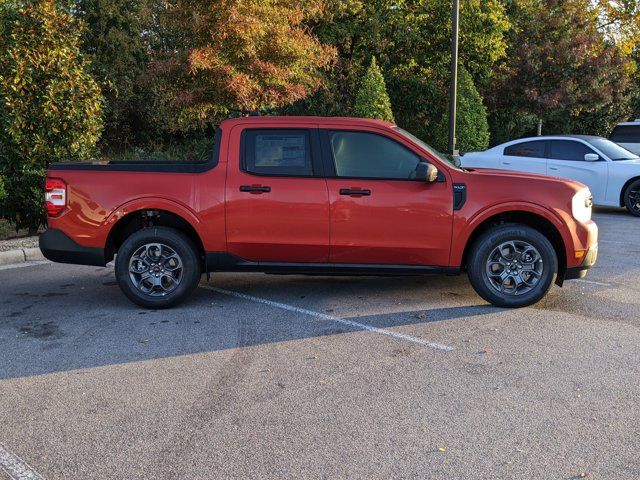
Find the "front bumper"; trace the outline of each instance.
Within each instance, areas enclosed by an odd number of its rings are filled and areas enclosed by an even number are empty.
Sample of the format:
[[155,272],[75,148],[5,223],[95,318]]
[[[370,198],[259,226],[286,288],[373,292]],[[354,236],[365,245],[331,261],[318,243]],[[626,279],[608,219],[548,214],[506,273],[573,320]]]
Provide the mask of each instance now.
[[596,263],[598,254],[598,244],[596,243],[590,247],[586,254],[582,264],[578,266],[572,267],[567,268],[564,278],[564,280],[578,279],[583,278],[586,276],[588,270]]
[[106,266],[104,248],[94,247],[87,247],[80,245],[62,231],[54,228],[49,228],[40,236],[39,243],[40,250],[46,258],[54,262],[98,266]]

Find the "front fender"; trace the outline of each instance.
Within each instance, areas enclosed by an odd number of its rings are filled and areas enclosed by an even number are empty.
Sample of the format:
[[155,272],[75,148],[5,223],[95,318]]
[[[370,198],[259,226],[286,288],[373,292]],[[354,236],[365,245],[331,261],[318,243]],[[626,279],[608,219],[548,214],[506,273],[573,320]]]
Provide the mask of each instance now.
[[510,202],[492,205],[475,213],[467,218],[455,218],[450,262],[450,266],[461,266],[465,250],[469,241],[476,229],[486,221],[493,217],[506,213],[524,212],[536,215],[548,221],[556,228],[563,240],[565,247],[573,245],[571,234],[566,224],[560,216],[552,210],[537,204],[526,202]]

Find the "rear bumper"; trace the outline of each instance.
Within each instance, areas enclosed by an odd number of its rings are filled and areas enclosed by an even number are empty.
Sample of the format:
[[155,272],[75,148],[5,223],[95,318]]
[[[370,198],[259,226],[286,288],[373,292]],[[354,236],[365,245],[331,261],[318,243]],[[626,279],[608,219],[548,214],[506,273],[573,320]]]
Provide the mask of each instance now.
[[46,258],[54,262],[85,265],[100,266],[106,266],[104,248],[94,247],[87,247],[80,245],[61,230],[50,228],[41,235],[39,241],[39,246],[41,251]]
[[585,277],[589,269],[596,263],[598,254],[598,244],[596,243],[590,247],[586,254],[582,264],[578,266],[574,267],[567,268],[564,278],[564,280],[579,279]]

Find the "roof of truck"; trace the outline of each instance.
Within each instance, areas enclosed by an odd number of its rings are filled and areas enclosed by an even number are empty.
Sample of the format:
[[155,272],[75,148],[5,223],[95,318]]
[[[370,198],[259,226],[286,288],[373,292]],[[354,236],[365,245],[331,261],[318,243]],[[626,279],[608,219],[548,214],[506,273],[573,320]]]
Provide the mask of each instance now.
[[290,124],[292,123],[325,125],[330,124],[367,126],[373,126],[387,128],[395,125],[390,122],[375,119],[344,117],[330,117],[308,116],[247,116],[224,120],[221,125],[230,126],[247,123],[258,124],[262,123],[271,125],[275,124],[284,123]]

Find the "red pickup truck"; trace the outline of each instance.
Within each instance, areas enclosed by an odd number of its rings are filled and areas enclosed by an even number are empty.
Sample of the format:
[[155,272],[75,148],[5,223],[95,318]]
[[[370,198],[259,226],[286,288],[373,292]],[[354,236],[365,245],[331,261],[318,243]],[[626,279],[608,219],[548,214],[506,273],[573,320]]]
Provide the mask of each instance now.
[[115,276],[124,294],[136,304],[151,308],[171,307],[185,299],[198,284],[202,273],[225,271],[334,275],[391,275],[456,274],[466,271],[476,292],[492,304],[505,307],[522,307],[539,301],[555,283],[584,276],[597,258],[597,227],[591,219],[591,192],[582,184],[556,178],[504,171],[460,169],[426,144],[391,123],[367,119],[298,117],[249,117],[226,120],[218,128],[213,155],[204,163],[130,163],[126,162],[64,163],[50,165],[45,190],[49,228],[40,238],[40,249],[48,259],[58,262],[104,266],[115,257]]

